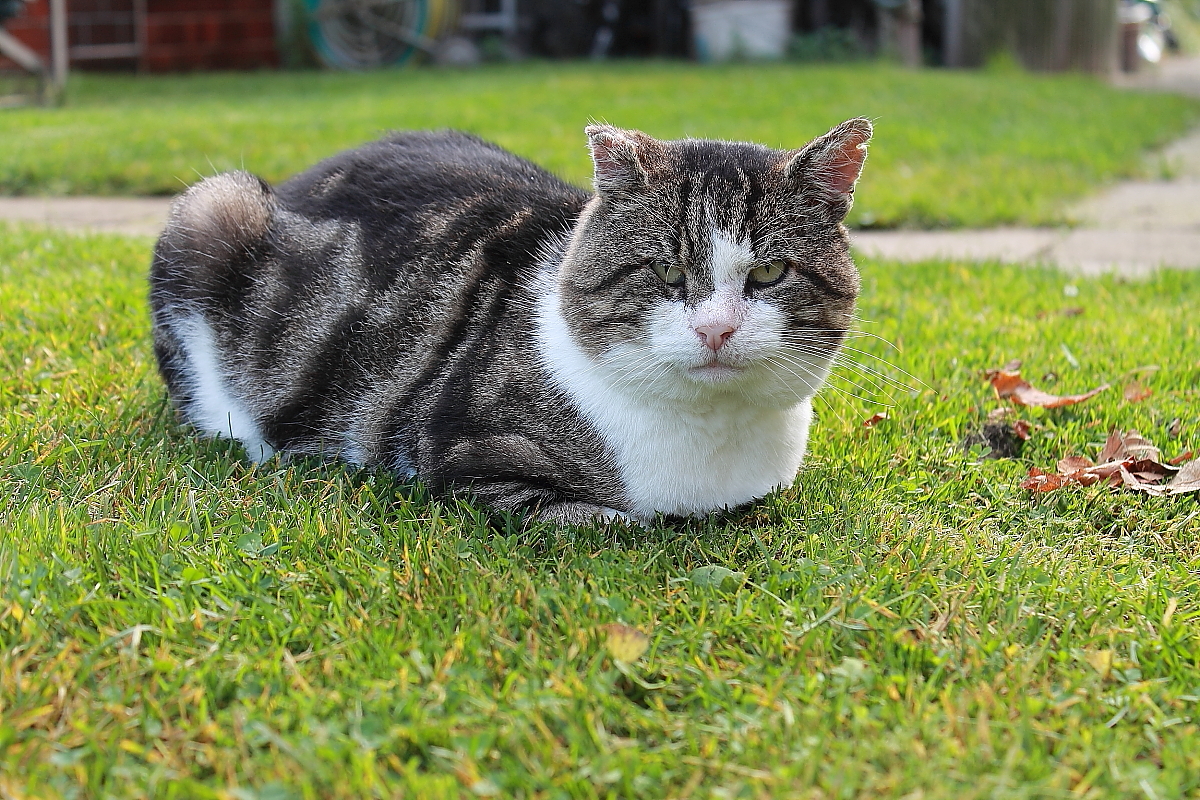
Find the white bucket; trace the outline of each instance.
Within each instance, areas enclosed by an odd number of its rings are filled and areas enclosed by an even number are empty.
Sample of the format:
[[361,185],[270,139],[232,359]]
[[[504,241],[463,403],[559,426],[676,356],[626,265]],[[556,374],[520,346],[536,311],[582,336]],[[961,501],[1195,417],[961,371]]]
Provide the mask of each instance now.
[[759,59],[781,58],[784,54],[790,34],[790,0],[716,0],[712,2],[693,2],[692,17],[696,55],[702,61],[721,61],[736,57]]

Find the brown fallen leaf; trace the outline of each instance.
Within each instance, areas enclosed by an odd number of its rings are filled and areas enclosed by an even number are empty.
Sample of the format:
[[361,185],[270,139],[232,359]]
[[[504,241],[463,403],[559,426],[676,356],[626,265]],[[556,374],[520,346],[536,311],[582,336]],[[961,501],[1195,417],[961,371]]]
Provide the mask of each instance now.
[[1192,458],[1196,454],[1190,450],[1172,459],[1169,459],[1166,463],[1174,466],[1178,466]]
[[1069,456],[1057,461],[1055,473],[1048,473],[1033,467],[1020,487],[1035,492],[1049,492],[1071,485],[1089,486],[1103,481],[1114,487],[1121,487],[1155,496],[1169,496],[1200,491],[1200,460],[1189,461],[1181,466],[1175,466],[1184,461],[1182,457],[1163,463],[1158,448],[1136,431],[1123,432],[1112,430],[1100,455],[1101,463],[1097,464],[1082,456]]
[[1179,471],[1175,476],[1164,488],[1168,494],[1177,495],[1189,493],[1200,492],[1200,459],[1189,462],[1181,466]]
[[869,428],[873,427],[882,421],[888,419],[888,414],[885,412],[877,412],[863,422],[861,427]]
[[1149,397],[1153,394],[1153,390],[1143,384],[1135,379],[1126,384],[1123,390],[1123,397],[1126,402],[1135,403],[1141,402]]
[[[1144,492],[1155,497],[1172,496],[1200,492],[1200,459],[1189,462],[1181,466],[1169,482],[1162,484],[1136,482],[1132,483],[1125,479],[1125,485],[1134,490]],[[1131,473],[1131,477],[1137,478],[1137,473]]]
[[1054,491],[1063,487],[1068,481],[1067,476],[1045,472],[1035,467],[1030,469],[1028,476],[1020,485],[1021,488],[1038,493]]
[[1035,388],[1021,377],[1020,372],[1001,369],[987,371],[986,376],[990,381],[999,399],[1008,399],[1019,405],[1048,408],[1056,408],[1080,403],[1109,388],[1108,383],[1082,394],[1061,396],[1051,394]]
[[1161,459],[1161,454],[1160,450],[1136,430],[1130,430],[1126,434],[1114,429],[1109,432],[1105,445],[1098,457],[1100,463],[1126,460],[1151,459],[1157,461]]

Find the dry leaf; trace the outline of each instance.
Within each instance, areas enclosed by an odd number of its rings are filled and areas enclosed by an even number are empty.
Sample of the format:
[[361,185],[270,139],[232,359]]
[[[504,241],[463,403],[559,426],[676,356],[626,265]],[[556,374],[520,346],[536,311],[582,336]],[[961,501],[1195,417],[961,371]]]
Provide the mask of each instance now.
[[1100,463],[1128,460],[1151,459],[1157,461],[1162,457],[1159,449],[1137,431],[1133,430],[1123,434],[1114,428],[1109,434],[1105,444],[1098,458]]
[[1194,460],[1181,466],[1178,472],[1165,488],[1169,494],[1176,495],[1200,491],[1200,460]]
[[1021,377],[1020,371],[998,370],[990,370],[986,373],[999,399],[1008,399],[1019,405],[1049,408],[1056,408],[1079,403],[1089,399],[1109,387],[1108,383],[1083,394],[1061,396],[1051,394],[1035,388]]
[[1088,458],[1080,456],[1065,457],[1056,464],[1056,473],[1047,473],[1035,468],[1031,469],[1027,478],[1020,484],[1022,488],[1035,492],[1048,492],[1070,485],[1088,486],[1104,481],[1115,487],[1123,487],[1154,496],[1172,496],[1200,491],[1200,460],[1189,461],[1181,466],[1175,466],[1191,456],[1190,452],[1163,464],[1159,449],[1135,430],[1124,433],[1114,430],[1109,435],[1100,456],[1101,463],[1095,464]]
[[1153,390],[1141,383],[1135,379],[1126,384],[1123,390],[1123,396],[1126,402],[1135,403],[1141,402],[1153,394]]
[[888,416],[886,412],[877,412],[863,422],[862,427],[870,428],[882,421],[888,419]]
[[1173,466],[1178,466],[1192,458],[1195,454],[1193,451],[1190,450],[1178,456],[1165,462]]
[[1035,467],[1030,469],[1028,476],[1020,485],[1021,488],[1038,493],[1053,491],[1063,487],[1068,482],[1068,478],[1063,475],[1043,472]]
[[644,654],[649,646],[650,640],[648,636],[636,628],[619,623],[609,623],[602,628],[606,635],[605,646],[610,656],[615,660],[627,663],[633,663]]
[[1173,496],[1200,492],[1200,460],[1194,460],[1183,465],[1170,481],[1165,484],[1141,484],[1129,487],[1154,496]]

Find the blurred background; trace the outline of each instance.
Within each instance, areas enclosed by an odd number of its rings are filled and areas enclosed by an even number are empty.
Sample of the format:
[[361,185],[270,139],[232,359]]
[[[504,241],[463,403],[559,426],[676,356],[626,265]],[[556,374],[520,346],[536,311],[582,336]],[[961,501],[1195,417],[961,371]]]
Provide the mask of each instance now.
[[978,67],[1002,54],[1030,70],[1074,70],[1098,73],[1133,72],[1158,62],[1168,50],[1196,49],[1200,0],[757,0],[193,0],[0,0],[0,71],[43,76],[51,94],[68,70],[148,72],[326,68],[356,70],[421,63],[461,66],[519,59],[652,58],[710,61],[764,59],[841,62],[885,56],[911,66]]

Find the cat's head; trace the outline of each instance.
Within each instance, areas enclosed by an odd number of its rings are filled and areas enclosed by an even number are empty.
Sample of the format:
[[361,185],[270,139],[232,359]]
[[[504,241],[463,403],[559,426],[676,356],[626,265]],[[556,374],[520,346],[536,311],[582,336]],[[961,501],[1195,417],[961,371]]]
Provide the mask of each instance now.
[[575,343],[621,388],[687,400],[724,392],[775,404],[812,396],[823,382],[851,323],[859,282],[843,227],[873,128],[867,119],[850,119],[798,150],[781,151],[754,144],[697,140],[659,141],[643,133],[598,124],[587,127],[597,191],[577,225],[559,272],[561,309]]

